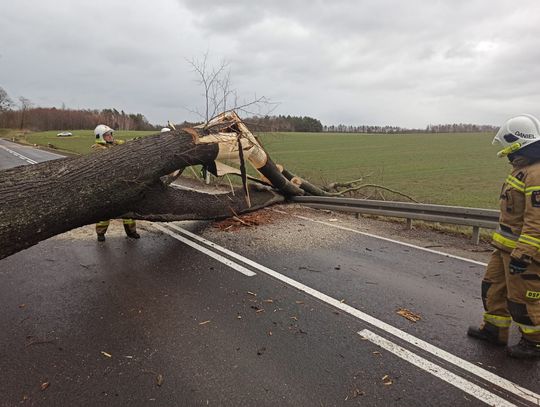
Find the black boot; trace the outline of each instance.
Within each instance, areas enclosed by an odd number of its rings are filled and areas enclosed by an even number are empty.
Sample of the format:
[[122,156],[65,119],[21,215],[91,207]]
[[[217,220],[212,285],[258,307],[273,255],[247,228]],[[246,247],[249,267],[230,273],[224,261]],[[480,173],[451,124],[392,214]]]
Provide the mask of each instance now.
[[104,234],[97,234],[97,240],[100,242],[104,242],[106,239]]
[[135,239],[139,239],[140,237],[140,235],[135,231],[129,231],[131,232],[126,232],[127,236],[127,237]]
[[125,224],[124,227],[125,232],[126,234],[129,238],[138,239],[140,238],[140,236],[137,232],[135,228],[131,226]]
[[496,329],[490,329],[487,325],[483,327],[479,327],[471,326],[469,327],[467,333],[468,336],[488,342],[498,346],[506,346],[507,343],[499,339],[498,330]]
[[520,341],[517,345],[509,346],[507,349],[507,355],[513,358],[524,359],[531,359],[540,358],[540,343],[530,341],[522,337]]

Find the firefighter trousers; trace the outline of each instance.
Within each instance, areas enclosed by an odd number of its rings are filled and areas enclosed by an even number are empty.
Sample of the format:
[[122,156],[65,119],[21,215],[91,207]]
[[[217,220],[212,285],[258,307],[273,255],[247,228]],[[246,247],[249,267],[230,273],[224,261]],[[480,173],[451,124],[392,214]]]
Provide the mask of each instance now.
[[510,254],[495,248],[488,264],[482,283],[482,299],[485,311],[484,316],[484,327],[493,332],[498,332],[499,340],[507,343],[512,320],[517,324],[523,337],[530,341],[540,343],[540,265],[534,262],[530,265],[524,273],[511,275],[509,271]]
[[[136,231],[136,221],[132,219],[123,219],[123,223],[126,233],[135,233]],[[104,235],[106,232],[110,223],[110,220],[104,220],[106,221],[101,221],[96,224],[96,233],[99,235]]]

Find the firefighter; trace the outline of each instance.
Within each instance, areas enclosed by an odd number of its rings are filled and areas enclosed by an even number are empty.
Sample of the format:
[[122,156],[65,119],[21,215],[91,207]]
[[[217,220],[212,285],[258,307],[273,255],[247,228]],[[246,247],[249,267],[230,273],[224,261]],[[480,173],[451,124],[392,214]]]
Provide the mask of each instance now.
[[[108,126],[101,124],[94,129],[95,143],[91,148],[100,149],[106,149],[116,145],[124,144],[124,140],[115,140],[113,134],[114,130]],[[140,237],[136,229],[136,222],[132,219],[124,218],[123,221],[124,229],[127,236],[134,239],[139,239]],[[105,241],[105,234],[108,228],[110,220],[104,220],[97,223],[96,226],[97,240],[101,242]]]
[[499,225],[492,239],[492,244],[495,248],[488,263],[481,287],[481,294],[485,312],[483,316],[483,322],[480,327],[470,327],[467,334],[472,337],[502,346],[507,345],[512,321],[517,325],[521,334],[521,339],[518,344],[507,347],[507,353],[510,357],[524,359],[540,358],[540,142],[540,121],[532,115],[523,114],[508,120],[499,130],[492,143],[500,143],[504,148],[496,155],[508,158],[512,166],[512,170],[502,187],[500,198],[500,214]]

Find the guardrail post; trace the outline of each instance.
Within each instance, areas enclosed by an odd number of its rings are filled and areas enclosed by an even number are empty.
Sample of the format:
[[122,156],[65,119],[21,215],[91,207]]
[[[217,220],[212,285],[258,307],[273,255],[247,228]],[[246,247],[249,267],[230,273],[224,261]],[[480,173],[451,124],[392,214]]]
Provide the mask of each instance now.
[[406,221],[406,229],[408,230],[412,230],[412,220],[411,218],[407,218]]
[[473,226],[472,236],[472,240],[473,244],[477,245],[479,244],[480,232],[480,228],[477,226]]

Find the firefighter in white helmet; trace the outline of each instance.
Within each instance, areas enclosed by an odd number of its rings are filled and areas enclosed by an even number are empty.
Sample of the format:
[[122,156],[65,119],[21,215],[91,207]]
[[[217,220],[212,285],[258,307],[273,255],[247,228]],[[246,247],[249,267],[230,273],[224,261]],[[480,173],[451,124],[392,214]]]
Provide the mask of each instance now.
[[502,346],[507,345],[512,321],[517,325],[521,333],[521,339],[518,344],[507,347],[507,354],[511,357],[525,359],[540,358],[540,142],[540,121],[532,115],[524,114],[509,119],[500,129],[492,142],[501,144],[504,148],[496,155],[508,158],[513,168],[501,189],[499,227],[493,235],[492,243],[496,248],[491,257],[482,282],[481,291],[485,313],[480,327],[470,327],[467,332],[469,336]]
[[[124,144],[124,140],[115,140],[114,135],[113,136],[114,130],[108,126],[101,124],[94,129],[95,143],[92,147],[96,149],[106,149],[116,145]],[[124,218],[123,221],[124,228],[126,235],[130,238],[137,239],[141,238],[136,229],[136,222],[132,219]],[[105,235],[111,220],[104,220],[97,223],[96,226],[97,240],[101,242],[105,240]]]
[[161,129],[160,132],[161,133],[166,133],[171,131],[171,129],[167,127],[165,127]]

